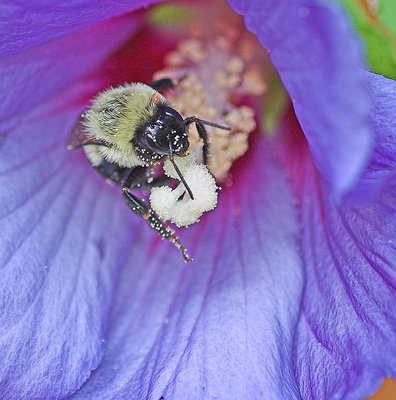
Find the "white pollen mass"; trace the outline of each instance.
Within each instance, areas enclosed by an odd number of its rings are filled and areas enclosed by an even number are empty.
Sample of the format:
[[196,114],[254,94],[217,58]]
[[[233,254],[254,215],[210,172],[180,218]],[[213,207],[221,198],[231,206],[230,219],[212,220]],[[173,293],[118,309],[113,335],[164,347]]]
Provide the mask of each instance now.
[[[174,223],[178,226],[187,226],[197,222],[202,214],[215,208],[217,204],[217,188],[215,180],[205,165],[195,163],[193,154],[185,157],[175,157],[174,160],[181,172],[185,180],[193,193],[194,199],[191,199],[182,182],[174,189],[167,186],[156,187],[151,190],[150,201],[151,207],[158,215],[161,219],[170,221]],[[175,179],[180,180],[171,162],[168,159],[164,164],[164,171],[167,176]]]

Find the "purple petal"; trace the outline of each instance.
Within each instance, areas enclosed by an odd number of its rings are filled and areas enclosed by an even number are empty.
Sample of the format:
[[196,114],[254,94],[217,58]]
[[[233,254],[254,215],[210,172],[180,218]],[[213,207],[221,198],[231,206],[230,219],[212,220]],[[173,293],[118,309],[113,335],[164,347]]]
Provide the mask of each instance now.
[[396,115],[395,111],[396,107],[396,83],[395,81],[373,73],[367,73],[367,78],[371,92],[372,104],[370,119],[370,123],[372,127],[375,139],[375,144],[369,165],[365,169],[359,183],[352,194],[355,200],[358,196],[371,197],[378,195],[378,191],[385,188],[396,178]]
[[[125,248],[132,239],[133,233],[125,215],[129,215],[121,199],[115,208],[115,191],[96,176],[80,152],[73,154],[65,150],[66,135],[80,110],[66,105],[74,104],[75,100],[62,96],[28,114],[13,128],[0,137],[0,217],[1,221],[0,240],[0,267],[1,271],[0,294],[0,399],[38,398],[43,399],[62,398],[74,392],[88,377],[101,360],[107,328],[107,322],[119,266],[125,253]],[[82,83],[79,87],[80,95],[84,95],[84,87]],[[106,237],[107,230],[112,230],[112,236]]]
[[246,170],[233,177],[238,184],[221,192],[218,208],[202,219],[201,223],[180,233],[195,261],[185,265],[179,253],[166,242],[158,243],[151,232],[139,221],[139,236],[133,246],[122,273],[110,322],[110,329],[103,361],[87,382],[72,398],[77,399],[120,399],[129,398],[172,399],[233,398],[237,399],[270,398],[299,399],[291,365],[291,352],[292,334],[297,318],[302,287],[302,272],[297,244],[298,227],[291,194],[284,177],[277,166],[263,155],[266,150],[261,138],[250,160],[246,160]]
[[[137,19],[130,15],[92,26],[21,52],[0,57],[0,73],[2,77],[1,88],[5,95],[0,105],[0,120],[8,119],[18,115],[22,115],[38,104],[54,95],[61,90],[67,88],[75,81],[93,69],[124,42],[132,33],[138,25]],[[107,40],[110,35],[113,40]]]
[[248,29],[257,35],[264,47],[269,50],[272,59],[293,102],[297,116],[309,143],[317,166],[324,177],[330,181],[337,194],[341,194],[348,190],[357,178],[369,155],[371,140],[371,134],[368,123],[369,103],[368,90],[362,68],[361,46],[353,29],[338,5],[328,2],[318,2],[313,0],[269,1],[255,0],[251,1],[229,0],[230,5],[244,15]]
[[[132,0],[127,2],[102,0],[97,1],[81,0],[57,1],[56,4],[50,0],[35,2],[27,2],[23,0],[18,0],[11,2],[3,2],[0,6],[0,55],[12,53],[22,50],[97,23],[155,3],[160,0]],[[113,34],[112,39],[117,38],[118,34]],[[103,43],[100,39],[97,43]]]
[[367,77],[369,82],[373,104],[370,117],[370,122],[373,128],[375,135],[375,145],[370,165],[371,169],[389,171],[393,173],[396,165],[396,115],[395,111],[396,105],[396,83],[395,81],[373,73],[367,73]]
[[301,316],[297,328],[294,349],[295,368],[302,398],[323,399],[361,399],[373,394],[382,382],[383,376],[396,375],[396,316],[393,311],[396,298],[396,247],[396,212],[395,183],[389,185],[377,201],[337,206],[329,188],[315,169],[307,146],[294,141],[292,147],[295,155],[287,157],[290,176],[299,194],[302,225],[302,250],[306,273],[306,282]]

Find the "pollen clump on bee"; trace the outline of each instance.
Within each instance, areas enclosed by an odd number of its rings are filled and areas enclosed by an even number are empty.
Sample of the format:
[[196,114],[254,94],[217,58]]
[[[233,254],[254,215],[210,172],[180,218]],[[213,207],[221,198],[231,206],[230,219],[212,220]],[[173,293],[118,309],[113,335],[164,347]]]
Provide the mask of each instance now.
[[[232,163],[247,151],[249,134],[256,129],[255,114],[250,101],[253,97],[263,95],[266,90],[266,86],[261,70],[262,54],[258,54],[257,46],[253,43],[255,39],[221,20],[212,22],[214,33],[194,24],[190,37],[181,41],[175,50],[169,53],[165,59],[165,69],[156,73],[154,79],[168,77],[174,80],[177,84],[166,96],[182,115],[192,115],[208,121],[213,121],[221,125],[227,126],[232,129],[207,128],[211,150],[208,165],[209,169],[219,183],[227,180]],[[189,133],[191,149],[196,156],[198,162],[202,162],[201,151],[202,143],[195,128],[191,126]]]
[[[151,206],[161,219],[175,223],[178,226],[187,226],[197,222],[202,214],[207,211],[214,209],[217,204],[217,188],[215,180],[208,170],[204,165],[196,163],[194,157],[191,153],[188,157],[175,157],[175,161],[192,191],[194,198],[193,200],[186,191],[185,186],[181,183],[174,189],[168,186],[156,187],[151,190],[150,201]],[[179,178],[171,162],[168,159],[164,164],[164,172],[168,177],[179,180]]]

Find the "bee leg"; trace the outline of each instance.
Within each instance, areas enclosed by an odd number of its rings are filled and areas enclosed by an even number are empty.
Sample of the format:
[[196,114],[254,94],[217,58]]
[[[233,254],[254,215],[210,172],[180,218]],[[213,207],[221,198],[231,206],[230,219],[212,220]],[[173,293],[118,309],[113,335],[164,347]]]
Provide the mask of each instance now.
[[122,180],[121,186],[126,188],[149,189],[167,184],[169,182],[169,178],[164,174],[158,176],[152,177],[149,175],[147,175],[147,167],[136,167],[130,170],[129,168],[129,173],[123,181]]
[[202,123],[198,119],[195,123],[199,136],[203,141],[203,146],[202,150],[203,158],[203,163],[207,166],[210,149],[210,146],[208,142],[208,137],[206,129]]
[[192,123],[194,122],[198,132],[199,136],[203,141],[203,146],[202,150],[203,162],[206,166],[207,165],[209,156],[210,146],[208,142],[208,135],[205,127],[201,120],[195,117],[189,117],[184,120],[186,127]]
[[165,90],[174,87],[176,84],[169,78],[163,78],[154,81],[149,84],[152,88],[158,91],[161,90]]
[[158,233],[164,238],[171,241],[178,249],[180,249],[184,258],[187,262],[192,260],[188,255],[184,247],[175,233],[174,230],[169,227],[163,223],[153,210],[151,210],[145,202],[136,196],[130,193],[128,189],[124,187],[123,190],[123,195],[126,202],[132,211],[136,214],[146,219],[150,227]]
[[184,121],[186,128],[192,123],[195,123],[199,136],[204,142],[203,149],[203,161],[206,166],[209,156],[210,146],[208,142],[208,137],[205,125],[211,126],[217,128],[227,130],[231,130],[230,128],[212,122],[206,121],[196,117],[192,116],[193,117],[187,117]]
[[122,189],[124,199],[129,207],[134,213],[147,220],[149,226],[162,236],[164,238],[171,241],[181,252],[186,262],[193,260],[189,257],[184,247],[176,235],[174,230],[167,226],[143,200],[133,194],[129,190],[130,187],[138,187],[138,185],[134,179],[137,175],[134,169],[126,180]]

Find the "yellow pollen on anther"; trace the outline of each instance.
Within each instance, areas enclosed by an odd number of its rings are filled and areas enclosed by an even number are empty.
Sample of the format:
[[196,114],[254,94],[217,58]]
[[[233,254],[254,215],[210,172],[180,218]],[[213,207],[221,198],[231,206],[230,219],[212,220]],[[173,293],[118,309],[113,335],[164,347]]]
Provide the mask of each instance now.
[[[261,73],[260,54],[256,54],[261,47],[254,43],[255,39],[247,33],[243,33],[223,21],[217,21],[212,28],[216,30],[215,34],[211,33],[196,24],[192,32],[194,37],[186,39],[179,43],[176,49],[167,55],[165,59],[165,69],[156,73],[154,79],[169,77],[178,84],[165,95],[184,117],[193,116],[232,128],[227,130],[206,126],[208,133],[211,150],[208,167],[218,181],[225,181],[233,162],[247,151],[249,134],[256,129],[255,113],[253,109],[246,105],[241,105],[241,101],[251,97],[263,95],[266,89],[266,85]],[[195,128],[193,123],[189,128],[191,148],[198,160],[202,160],[202,143]]]

